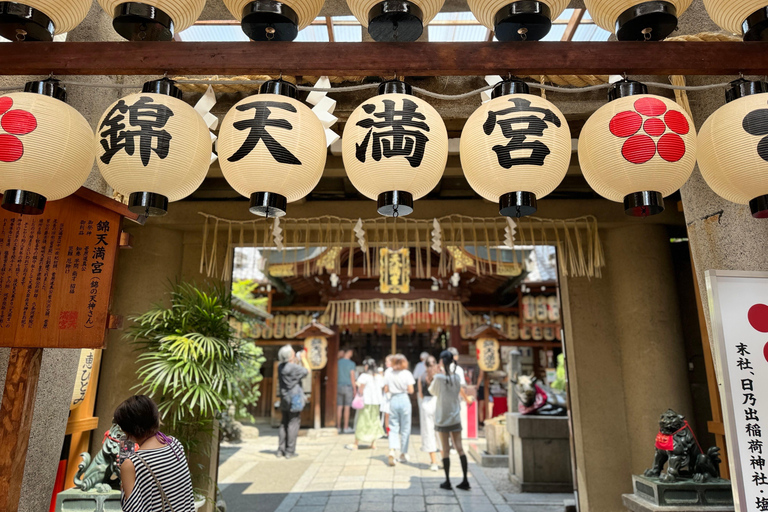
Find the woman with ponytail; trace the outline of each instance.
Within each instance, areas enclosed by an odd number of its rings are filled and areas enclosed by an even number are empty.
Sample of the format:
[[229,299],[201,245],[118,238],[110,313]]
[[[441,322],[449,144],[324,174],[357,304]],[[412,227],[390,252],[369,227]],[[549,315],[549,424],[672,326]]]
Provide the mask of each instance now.
[[463,490],[470,490],[470,485],[467,478],[468,468],[468,461],[463,449],[461,435],[462,427],[461,422],[460,393],[464,384],[459,376],[453,372],[454,356],[450,351],[446,350],[440,354],[440,361],[442,368],[442,372],[435,375],[429,387],[429,392],[436,398],[435,427],[441,442],[443,462],[443,467],[447,480],[439,486],[443,489],[450,490],[452,486],[450,480],[450,439],[459,455],[463,474],[463,480],[457,487]]

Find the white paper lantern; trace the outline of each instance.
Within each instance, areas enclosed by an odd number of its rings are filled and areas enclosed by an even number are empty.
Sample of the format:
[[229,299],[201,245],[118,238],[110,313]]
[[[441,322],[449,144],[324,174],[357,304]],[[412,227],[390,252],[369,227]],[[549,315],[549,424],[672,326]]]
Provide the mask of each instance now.
[[[692,0],[585,0],[584,3],[594,22],[603,29],[616,34],[617,38],[621,41],[663,40],[676,29],[679,17],[691,6]],[[741,0],[725,0],[736,2]]]
[[622,81],[614,85],[610,94],[614,99],[596,111],[587,121],[582,130],[578,147],[579,162],[585,179],[596,192],[609,200],[624,203],[626,214],[634,216],[646,216],[660,213],[664,210],[663,199],[678,190],[689,178],[695,165],[697,144],[694,124],[686,112],[676,102],[663,97],[645,94],[646,87],[638,82]]
[[94,155],[93,132],[87,120],[76,110],[65,103],[66,93],[53,78],[43,81],[28,83],[24,92],[11,93],[0,96],[0,190],[3,194],[3,208],[16,213],[27,214],[42,214],[47,200],[61,199],[77,191],[86,180],[93,166]]
[[557,107],[542,97],[529,94],[528,87],[523,81],[506,81],[499,84],[494,88],[492,100],[481,105],[468,120],[462,132],[460,147],[460,156],[464,173],[471,187],[486,200],[498,202],[501,215],[517,217],[533,214],[536,210],[536,201],[553,191],[566,175],[572,154],[571,133],[564,116]]
[[257,41],[290,41],[294,40],[299,31],[307,27],[318,16],[325,0],[284,0],[279,1],[271,0],[223,0],[225,5],[234,17],[239,21],[244,32],[251,39]]
[[129,210],[149,216],[165,215],[168,203],[180,200],[194,192],[205,179],[210,163],[212,145],[209,130],[202,118],[193,108],[181,99],[181,92],[168,78],[146,83],[143,92],[130,95],[115,102],[105,111],[98,124],[96,138],[97,163],[102,175],[109,185],[118,192],[129,197]]
[[394,80],[380,84],[379,95],[371,98],[356,108],[347,120],[342,139],[342,157],[349,179],[358,191],[367,197],[378,201],[379,214],[390,216],[405,216],[413,211],[413,200],[423,197],[437,185],[445,169],[448,155],[448,140],[447,131],[441,117],[435,109],[425,101],[412,95],[410,85]]
[[757,218],[768,218],[768,93],[768,85],[764,82],[753,82],[737,80],[727,96],[731,100],[713,113],[704,123],[699,134],[698,164],[703,177],[716,194],[734,203],[750,205],[753,216]]
[[390,42],[398,41],[402,42],[415,41],[422,35],[424,29],[442,8],[445,0],[346,0],[352,13],[375,41]]
[[262,85],[260,94],[243,99],[229,111],[222,122],[217,143],[220,166],[227,181],[238,193],[251,198],[250,212],[271,217],[284,215],[287,203],[303,198],[317,185],[323,173],[327,156],[326,139],[323,127],[316,115],[304,104],[296,99],[296,87],[282,80],[272,80]]
[[134,2],[122,0],[98,0],[100,5],[107,14],[113,17],[113,24],[115,31],[126,39],[134,41],[168,41],[173,39],[174,34],[182,31],[194,24],[202,12],[205,5],[205,0],[145,0]]
[[713,21],[723,29],[734,34],[743,35],[744,41],[759,41],[768,39],[768,1],[764,0],[703,0],[705,8]]
[[21,0],[23,1],[3,2],[0,6],[0,36],[13,41],[52,41],[54,35],[62,34],[72,30],[84,20],[90,8],[91,0]]
[[532,41],[541,39],[549,33],[553,21],[559,17],[568,5],[570,0],[540,0],[536,1],[526,0],[468,0],[468,6],[479,22],[491,30],[499,41],[526,40]]

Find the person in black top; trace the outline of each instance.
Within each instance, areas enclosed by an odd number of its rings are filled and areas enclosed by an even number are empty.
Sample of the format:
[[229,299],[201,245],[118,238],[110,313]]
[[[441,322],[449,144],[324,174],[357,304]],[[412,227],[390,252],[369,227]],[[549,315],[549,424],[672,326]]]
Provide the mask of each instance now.
[[309,374],[309,365],[306,358],[306,352],[303,350],[297,355],[289,344],[279,349],[278,356],[279,362],[278,373],[280,404],[282,418],[279,430],[279,447],[277,453],[277,458],[284,457],[288,459],[298,456],[295,451],[300,424],[301,410],[305,404],[305,396],[300,381]]

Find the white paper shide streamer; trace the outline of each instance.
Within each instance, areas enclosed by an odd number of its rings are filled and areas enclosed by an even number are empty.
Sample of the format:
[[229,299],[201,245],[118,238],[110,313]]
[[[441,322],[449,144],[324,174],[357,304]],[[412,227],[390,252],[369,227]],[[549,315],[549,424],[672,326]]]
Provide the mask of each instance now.
[[366,239],[366,234],[365,230],[363,226],[363,222],[360,217],[354,227],[354,232],[356,236],[359,245],[362,251],[367,251],[368,247]]
[[505,236],[504,243],[506,247],[510,248],[514,248],[515,244],[514,245],[515,240],[516,230],[516,223],[511,218],[507,218],[508,225],[505,229]]
[[[213,87],[209,85],[206,91],[194,106],[194,110],[200,114],[210,131],[212,146],[212,148],[218,137],[212,132],[217,129],[219,121],[217,116],[210,112],[217,101]],[[215,152],[211,152],[210,164],[213,164],[218,158]]]
[[283,244],[283,237],[282,235],[283,231],[280,225],[280,219],[277,217],[275,217],[273,225],[272,234],[275,246],[278,250],[282,250],[285,248]]
[[[312,91],[308,96],[306,101],[313,105],[312,111],[314,112],[322,124],[325,131],[327,147],[336,142],[341,137],[330,128],[339,120],[333,114],[337,101],[328,97],[326,92],[316,91]],[[330,88],[331,84],[328,76],[321,76],[314,86],[316,88]]]
[[438,253],[442,253],[442,232],[441,227],[439,221],[435,218],[433,221],[433,229],[431,233],[432,237],[432,250]]

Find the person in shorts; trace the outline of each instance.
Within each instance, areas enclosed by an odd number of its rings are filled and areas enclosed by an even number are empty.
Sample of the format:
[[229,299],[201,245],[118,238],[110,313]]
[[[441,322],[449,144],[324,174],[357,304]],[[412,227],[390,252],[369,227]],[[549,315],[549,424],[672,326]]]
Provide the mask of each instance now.
[[[338,363],[337,394],[337,427],[341,433],[352,433],[355,431],[349,427],[349,418],[352,401],[356,393],[356,377],[355,375],[356,365],[352,360],[353,350],[349,349],[345,349]],[[343,429],[342,426],[342,418],[343,420]]]

